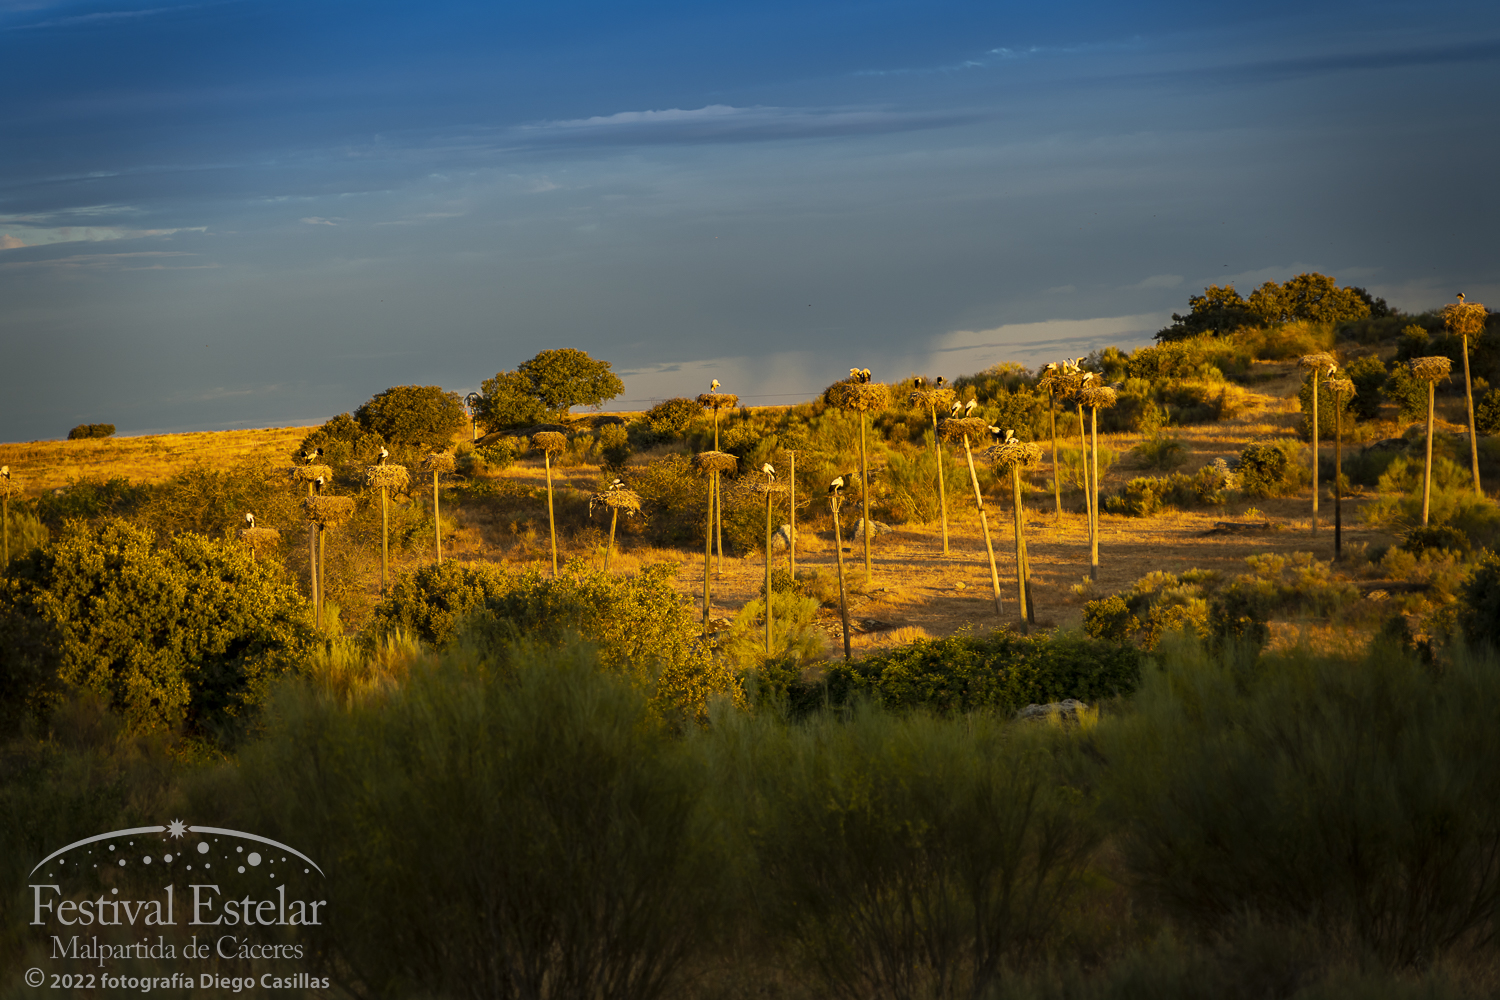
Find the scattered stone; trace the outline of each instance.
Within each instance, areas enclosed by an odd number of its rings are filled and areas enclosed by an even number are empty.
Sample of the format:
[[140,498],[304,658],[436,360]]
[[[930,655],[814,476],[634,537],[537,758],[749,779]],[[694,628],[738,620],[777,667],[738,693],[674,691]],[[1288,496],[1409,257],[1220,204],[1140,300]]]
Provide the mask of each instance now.
[[1058,716],[1063,722],[1077,722],[1082,711],[1089,707],[1086,703],[1070,698],[1057,703],[1031,704],[1018,711],[1015,717],[1019,720],[1044,720],[1054,715]]
[[792,538],[792,530],[790,524],[783,524],[773,533],[771,543],[772,549],[776,551],[783,551],[788,549]]
[[963,581],[958,581],[954,583],[954,589],[958,590],[962,590],[966,589],[967,584]]
[[1213,527],[1204,535],[1247,534],[1280,530],[1281,525],[1269,520],[1250,522],[1234,522],[1224,521],[1214,522]]
[[[883,534],[891,533],[895,530],[888,525],[878,521],[872,520],[874,537],[878,537]],[[864,525],[864,521],[862,517],[856,523],[851,537],[857,539],[863,537]]]

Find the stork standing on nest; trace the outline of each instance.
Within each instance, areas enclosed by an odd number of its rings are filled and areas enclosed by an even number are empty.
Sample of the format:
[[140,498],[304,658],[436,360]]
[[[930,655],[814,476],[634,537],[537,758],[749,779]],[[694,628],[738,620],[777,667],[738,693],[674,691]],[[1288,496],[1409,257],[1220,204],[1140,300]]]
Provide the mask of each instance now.
[[253,530],[255,527],[255,514],[246,512],[245,516],[245,520],[247,524],[247,528]]
[[382,447],[379,452],[377,464],[382,466],[385,465],[390,453],[387,448]]
[[775,471],[773,466],[769,463],[764,463],[761,470],[765,474],[769,480],[775,480]]
[[711,391],[717,391],[721,384],[716,378],[711,380],[710,387]]

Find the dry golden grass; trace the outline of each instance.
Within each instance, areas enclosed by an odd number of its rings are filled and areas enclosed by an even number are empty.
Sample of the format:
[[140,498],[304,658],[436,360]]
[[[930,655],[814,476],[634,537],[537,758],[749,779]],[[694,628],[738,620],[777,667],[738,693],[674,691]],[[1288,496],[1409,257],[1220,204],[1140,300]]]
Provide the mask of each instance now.
[[315,427],[290,427],[265,429],[119,437],[70,441],[41,441],[0,444],[0,464],[8,464],[28,495],[59,488],[78,478],[123,476],[134,482],[154,483],[166,480],[183,469],[200,463],[216,468],[228,468],[248,461],[288,465],[291,453]]

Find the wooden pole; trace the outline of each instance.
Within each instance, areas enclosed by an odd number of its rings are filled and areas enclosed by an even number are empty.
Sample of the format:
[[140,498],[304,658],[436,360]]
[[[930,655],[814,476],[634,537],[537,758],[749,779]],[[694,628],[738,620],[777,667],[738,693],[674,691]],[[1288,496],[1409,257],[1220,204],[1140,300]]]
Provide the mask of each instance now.
[[707,518],[705,528],[705,556],[703,612],[703,637],[708,638],[710,624],[712,559],[713,553],[715,494],[717,471],[710,473],[707,495]]
[[388,573],[388,487],[382,485],[381,490],[382,536],[381,565],[380,590],[382,597],[386,596]]
[[1080,444],[1080,454],[1084,475],[1084,488],[1089,537],[1092,545],[1092,540],[1094,525],[1093,519],[1091,479],[1089,468],[1087,437],[1087,429],[1082,401],[1077,404],[1077,411],[1079,422]]
[[316,530],[317,544],[317,568],[319,600],[317,611],[317,627],[319,631],[323,631],[325,627],[326,593],[326,580],[324,570],[324,530],[322,525],[318,525]]
[[3,519],[3,563],[0,563],[0,567],[7,566],[10,560],[8,528],[8,492],[2,497],[0,497],[0,505],[3,505],[3,515],[0,515],[0,519]]
[[1435,383],[1429,379],[1426,434],[1426,446],[1424,470],[1424,487],[1421,524],[1425,527],[1429,524],[1430,491],[1432,460],[1432,441],[1434,421],[1434,405]]
[[[1092,450],[1091,483],[1092,499],[1090,516],[1091,520],[1091,557],[1090,580],[1097,581],[1099,568],[1099,485],[1097,431],[1097,416],[1098,406],[1093,406],[1091,410],[1092,434]],[[1084,460],[1089,461],[1087,454]]]
[[997,613],[1003,616],[1003,609],[997,565],[991,540],[981,491],[977,479],[968,437],[964,434],[963,439],[967,462],[975,497],[988,556],[992,582],[992,587]]
[[[318,561],[317,528],[315,524],[309,523],[309,566],[310,592],[316,621],[320,621],[319,612],[320,603]],[[314,496],[314,484],[308,482],[308,497]]]
[[[715,515],[716,562],[715,575],[722,578],[722,496],[719,475],[716,471],[714,475]],[[719,408],[717,403],[714,407],[714,450],[718,452],[720,447],[719,436]]]
[[1312,372],[1312,497],[1311,534],[1316,537],[1318,524],[1319,498],[1319,428],[1318,399],[1318,367],[1313,367]]
[[553,500],[553,489],[550,471],[550,450],[544,449],[544,461],[546,472],[547,492],[549,523],[549,534],[551,543],[553,578],[558,576],[558,561]]
[[795,490],[796,479],[795,474],[795,451],[788,452],[790,463],[790,473],[789,482],[790,494],[789,525],[790,535],[788,539],[789,557],[789,571],[794,582],[796,578],[796,513]]
[[604,565],[604,572],[607,574],[609,570],[610,559],[614,542],[618,515],[618,508],[611,507],[612,513],[610,533],[609,538]]
[[1477,496],[1483,500],[1484,495],[1481,484],[1478,458],[1477,441],[1468,351],[1467,346],[1468,336],[1466,332],[1462,339],[1467,412],[1471,453],[1472,472],[1474,487]]
[[950,555],[949,547],[948,524],[946,514],[946,502],[942,452],[938,436],[938,419],[934,405],[930,405],[930,412],[932,419],[934,443],[934,455],[937,468],[937,475],[939,491],[941,524],[942,550],[944,556]]
[[830,500],[834,523],[836,542],[836,558],[838,575],[844,651],[846,661],[851,659],[851,647],[850,628],[845,580],[844,565],[842,557],[842,544],[839,511],[841,505],[839,495],[835,494]]
[[1028,606],[1026,560],[1023,537],[1022,511],[1019,472],[1018,467],[1012,465],[1011,472],[1013,491],[1014,519],[1014,544],[1016,565],[1018,605],[1023,632],[1028,624]]
[[866,442],[866,414],[861,410],[860,419],[861,492],[862,496],[864,556],[865,570],[865,582],[867,587],[872,586],[871,541],[873,530],[870,513]]
[[771,550],[772,528],[772,494],[767,490],[766,497],[765,565],[765,604],[764,608],[765,628],[765,654],[768,660],[772,654],[772,621],[773,617],[772,606],[772,554]]
[[1055,422],[1055,410],[1052,386],[1049,382],[1049,400],[1048,404],[1050,435],[1051,439],[1052,465],[1054,484],[1056,508],[1056,517],[1060,523],[1062,511],[1061,505],[1060,472],[1058,462],[1057,436]]
[[1335,471],[1334,494],[1335,507],[1334,526],[1335,535],[1334,542],[1334,562],[1341,562],[1341,419],[1342,409],[1340,397],[1336,393],[1334,397],[1336,430],[1335,445]]

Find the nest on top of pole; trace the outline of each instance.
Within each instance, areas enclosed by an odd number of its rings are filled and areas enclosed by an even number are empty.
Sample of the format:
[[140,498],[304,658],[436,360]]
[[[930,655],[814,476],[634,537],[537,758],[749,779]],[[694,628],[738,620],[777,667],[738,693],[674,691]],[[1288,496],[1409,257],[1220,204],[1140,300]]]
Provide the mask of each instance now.
[[422,465],[427,471],[435,473],[452,473],[455,468],[455,458],[453,454],[448,452],[431,452],[423,459]]
[[320,494],[302,499],[302,503],[305,519],[321,528],[332,527],[343,523],[353,516],[356,504],[352,497],[342,496],[329,496]]
[[1350,380],[1342,378],[1333,378],[1326,381],[1325,384],[1330,391],[1337,397],[1347,396],[1352,397],[1358,393],[1355,384]]
[[1318,352],[1312,354],[1301,356],[1298,363],[1302,368],[1310,370],[1324,370],[1337,364],[1333,355],[1326,352]]
[[1109,408],[1117,403],[1117,393],[1113,388],[1106,386],[1098,386],[1086,385],[1074,391],[1075,398],[1085,406],[1093,408]]
[[1411,371],[1419,378],[1431,383],[1450,376],[1452,364],[1450,359],[1444,356],[1431,356],[1412,359],[1409,363]]
[[698,394],[696,401],[700,407],[707,409],[726,409],[738,407],[739,397],[733,393],[710,392]]
[[954,390],[947,386],[925,386],[915,389],[908,395],[909,404],[922,406],[934,410],[947,408],[955,398]]
[[398,493],[408,488],[410,480],[408,470],[404,466],[392,464],[367,466],[366,471],[366,484],[373,488],[385,488]]
[[882,383],[847,381],[836,382],[825,390],[824,395],[826,402],[839,408],[859,412],[871,412],[886,409],[890,404],[890,387]]
[[778,482],[757,477],[744,477],[737,488],[747,495],[766,496],[773,496],[788,493],[788,487],[784,484]]
[[566,450],[568,441],[565,434],[555,431],[541,431],[532,435],[532,446],[548,454],[557,454]]
[[321,478],[325,484],[333,482],[333,471],[330,466],[319,464],[291,466],[287,471],[290,477],[295,481],[312,483]]
[[691,460],[691,466],[695,472],[704,475],[715,473],[733,473],[737,468],[737,459],[734,455],[720,451],[709,450],[695,454]]
[[1013,469],[1030,467],[1041,460],[1041,449],[1036,443],[1013,440],[990,447],[983,456],[997,472],[1007,472]]
[[591,516],[596,507],[607,507],[616,511],[623,510],[629,515],[639,512],[642,502],[640,495],[634,491],[622,488],[618,488],[591,494],[588,503],[589,512]]
[[972,440],[982,440],[989,430],[989,424],[985,419],[978,417],[967,417],[965,418],[944,418],[939,421],[938,428],[939,434],[944,440],[953,441],[959,441],[966,437]]
[[256,555],[272,549],[280,543],[281,539],[280,533],[277,529],[258,527],[251,527],[239,531],[239,538],[246,543]]

